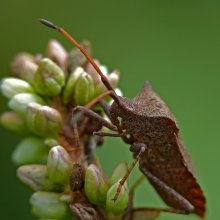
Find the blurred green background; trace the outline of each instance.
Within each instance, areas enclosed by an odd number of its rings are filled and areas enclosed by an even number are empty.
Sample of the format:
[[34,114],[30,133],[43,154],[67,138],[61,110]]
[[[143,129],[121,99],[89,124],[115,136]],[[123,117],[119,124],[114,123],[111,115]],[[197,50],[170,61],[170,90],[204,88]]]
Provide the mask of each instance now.
[[[90,40],[93,45],[95,57],[108,66],[110,70],[118,67],[121,72],[121,78],[120,85],[125,95],[131,98],[137,94],[145,80],[150,80],[156,90],[167,102],[178,120],[186,147],[192,158],[196,167],[199,181],[207,197],[208,204],[207,219],[212,220],[220,219],[219,204],[220,189],[219,160],[220,149],[219,145],[220,101],[219,97],[220,91],[220,1],[173,1],[165,0],[151,1],[147,0],[119,1],[104,1],[100,0],[86,1],[31,1],[25,0],[15,1],[9,0],[5,1],[0,0],[0,25],[1,29],[0,36],[0,77],[6,76],[9,72],[9,65],[14,55],[20,51],[27,51],[33,53],[44,52],[47,41],[51,38],[58,38],[68,50],[73,46],[57,33],[47,29],[38,23],[37,19],[41,17],[46,18],[64,27],[80,41],[86,39]],[[11,161],[11,153],[19,139],[0,127],[0,169],[1,173],[0,182],[1,189],[0,202],[0,219],[33,219],[30,213],[28,202],[31,192],[16,179],[15,172],[16,168]],[[121,140],[108,138],[105,145],[98,150],[104,168],[109,175],[119,161],[131,162],[131,155],[127,146]],[[146,180],[138,190],[136,196],[136,204],[144,206],[157,206],[164,207],[164,204]],[[179,216],[167,214],[162,214],[160,220],[170,220],[197,219],[197,216]],[[1,113],[6,107],[6,100],[1,97],[0,102]],[[130,183],[140,175],[137,168],[131,177]]]

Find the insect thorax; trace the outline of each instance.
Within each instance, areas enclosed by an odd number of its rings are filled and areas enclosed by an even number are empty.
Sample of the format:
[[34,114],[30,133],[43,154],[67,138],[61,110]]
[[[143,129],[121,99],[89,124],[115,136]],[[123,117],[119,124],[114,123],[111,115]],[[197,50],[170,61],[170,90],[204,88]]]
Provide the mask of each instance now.
[[122,127],[130,134],[143,135],[147,133],[162,132],[162,133],[167,132],[176,133],[178,132],[178,128],[175,122],[171,118],[163,116],[156,116],[152,115],[152,116],[141,115],[136,111],[136,107],[134,103],[130,100],[124,97],[120,97],[121,103],[122,101],[123,106],[119,106],[118,104],[114,102],[111,107],[110,109],[110,113],[113,120],[116,119],[120,120]]

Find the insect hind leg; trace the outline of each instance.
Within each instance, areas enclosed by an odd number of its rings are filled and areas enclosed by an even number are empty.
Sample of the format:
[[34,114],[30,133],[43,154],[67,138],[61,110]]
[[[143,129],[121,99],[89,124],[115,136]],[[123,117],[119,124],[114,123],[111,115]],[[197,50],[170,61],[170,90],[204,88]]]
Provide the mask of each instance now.
[[137,213],[142,213],[143,217],[145,213],[147,216],[149,213],[150,217],[152,215],[156,217],[158,217],[160,213],[167,213],[180,214],[185,215],[190,214],[190,213],[183,210],[180,210],[172,208],[162,208],[146,207],[139,207],[137,208],[132,208],[125,213],[124,218],[124,219],[128,220],[132,219],[132,220],[137,218],[135,217],[139,214]]
[[144,153],[144,152],[146,148],[143,145],[140,149],[138,154],[132,163],[123,177],[120,181],[116,192],[114,198],[112,200],[115,202],[117,199],[122,189],[122,188],[124,185],[129,176],[137,163],[139,161],[140,157],[141,154]]
[[141,166],[141,170],[146,177],[147,175],[147,177],[151,184],[153,184],[153,185],[162,198],[168,205],[172,207],[173,208],[163,209],[162,210],[164,213],[167,209],[167,212],[171,212],[181,214],[187,214],[191,213],[195,211],[195,207],[185,198],[177,192],[172,188],[155,176],[150,172],[144,168],[142,167]]
[[142,148],[142,152],[144,148],[145,150],[147,147],[147,145],[143,143],[134,143],[130,146],[129,150],[132,152],[137,153],[141,151]]

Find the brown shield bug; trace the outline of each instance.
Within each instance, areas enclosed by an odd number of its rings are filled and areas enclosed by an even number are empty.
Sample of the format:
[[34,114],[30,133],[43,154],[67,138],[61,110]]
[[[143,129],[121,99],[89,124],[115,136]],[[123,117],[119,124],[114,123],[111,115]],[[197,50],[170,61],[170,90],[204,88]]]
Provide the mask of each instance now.
[[[97,98],[94,103],[99,101],[106,95],[111,96],[114,102],[108,109],[106,105],[102,106],[109,117],[111,123],[105,120],[87,107],[76,107],[73,112],[82,112],[87,116],[95,119],[110,129],[117,132],[113,134],[98,132],[96,134],[102,136],[116,136],[120,137],[127,143],[131,144],[130,149],[136,158],[125,176],[122,180],[114,199],[116,200],[122,186],[124,182],[127,178],[135,164],[139,161],[139,167],[144,176],[146,176],[164,201],[172,208],[167,210],[173,212],[186,214],[190,213],[194,213],[204,218],[205,213],[205,205],[206,201],[203,193],[196,179],[190,158],[184,148],[179,135],[179,129],[174,117],[165,103],[156,93],[152,88],[149,82],[146,82],[139,95],[131,100],[125,97],[121,97],[117,95],[107,79],[93,60],[79,44],[63,29],[41,18],[40,22],[49,27],[58,31],[71,41],[81,51],[96,70],[100,76],[103,83],[109,91],[101,97]],[[164,211],[166,209],[160,209]]]

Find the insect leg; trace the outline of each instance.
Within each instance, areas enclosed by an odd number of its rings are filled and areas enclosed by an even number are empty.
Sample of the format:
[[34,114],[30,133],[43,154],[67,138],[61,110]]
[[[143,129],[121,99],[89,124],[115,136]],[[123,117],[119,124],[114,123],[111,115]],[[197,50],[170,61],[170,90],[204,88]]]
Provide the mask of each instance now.
[[[84,106],[87,108],[91,108],[96,104],[100,102],[101,105],[101,102],[105,102],[103,99],[107,96],[108,96],[113,93],[111,92],[113,91],[107,91],[103,93],[98,96],[92,100],[87,104]],[[109,107],[106,102],[107,109],[108,108],[109,110]],[[104,107],[103,108],[105,111]]]
[[[85,104],[84,108],[88,109],[93,107],[95,104],[100,103],[104,111],[111,121],[110,112],[109,110],[110,108],[109,104],[105,101],[102,99],[104,98],[112,93],[112,91],[108,91],[100,95],[94,99],[86,105]],[[120,137],[122,137],[125,142],[130,144],[131,142],[126,136],[126,134],[122,131],[117,122],[117,124],[116,126],[119,133],[111,134],[112,133],[98,132],[94,132],[95,135],[102,136]],[[75,117],[75,124],[77,119],[78,121],[79,119],[82,115],[82,113],[73,117]],[[102,123],[100,124],[102,124],[107,127],[107,126]],[[111,120],[112,124],[114,123]],[[91,116],[90,118],[92,118]],[[113,130],[112,128],[111,130]]]
[[110,112],[110,105],[104,100],[103,99],[107,96],[111,95],[112,93],[112,91],[108,91],[106,92],[101,94],[91,101],[87,104],[88,105],[83,106],[89,109],[92,108],[95,104],[100,103],[100,104],[103,109],[105,113],[108,117],[112,123],[112,124],[116,125],[117,129],[118,127],[118,132],[123,135],[119,135],[118,137],[123,136],[125,136],[125,134],[123,134],[120,124],[119,122],[118,124],[118,119],[116,123],[116,121],[112,119]]
[[111,121],[110,112],[110,106],[109,105],[105,100],[101,100],[100,103],[100,104],[102,107],[105,113],[109,118]]
[[158,216],[160,212],[173,213],[178,214],[182,214],[187,215],[185,214],[190,214],[189,212],[182,210],[180,210],[172,208],[162,208],[146,207],[147,208],[143,207],[143,208],[141,207],[139,208],[134,208],[130,211],[131,213],[132,219],[134,218],[135,220],[135,214],[139,212],[146,212],[146,214],[149,213],[155,213],[155,215],[158,214]]
[[[100,103],[104,111],[111,121],[110,114],[110,110],[109,112],[110,107],[107,102],[103,100],[105,97],[110,95],[114,92],[112,91],[107,91],[103,93],[98,96],[92,100],[87,104],[84,107],[84,109],[88,109],[92,108],[95,104]],[[78,117],[76,116],[74,116],[76,120],[79,120],[82,115],[82,114],[80,115],[79,113]],[[74,108],[73,113],[78,110],[76,110]],[[72,120],[76,123],[76,121]]]
[[124,216],[124,219],[128,220],[133,219],[131,220],[136,219],[136,215],[139,213],[143,213],[143,217],[146,212],[146,216],[151,215],[159,216],[160,212],[174,213],[177,214],[188,214],[190,213],[184,210],[180,210],[172,208],[168,208],[148,207],[143,207],[133,208],[133,201],[135,190],[142,182],[142,181],[146,179],[147,178],[143,175],[140,177],[139,177],[130,189],[129,198],[130,201],[129,206]]
[[140,159],[140,155],[145,151],[146,147],[142,146],[138,154],[134,160],[131,165],[128,169],[126,173],[121,180],[120,179],[119,185],[117,189],[116,193],[113,199],[113,201],[116,201],[119,195],[126,180],[127,180],[133,169],[139,160]]
[[116,126],[118,129],[118,135],[115,134],[111,135],[105,135],[108,136],[117,137],[121,137],[125,143],[129,144],[133,144],[133,139],[130,137],[128,137],[127,133],[122,130],[121,125],[118,119],[114,117],[112,117],[112,115],[109,110],[110,108],[109,104],[106,101],[102,100],[101,99],[100,103],[104,111],[109,118],[112,123],[112,124],[116,125]]
[[[85,106],[86,108],[90,108],[94,105],[98,103],[100,104],[103,110],[108,117],[112,123],[113,124],[114,124],[114,120],[112,120],[110,112],[110,107],[109,103],[108,103],[104,100],[102,99],[105,97],[109,95],[112,91],[108,91],[104,93],[97,97]],[[120,130],[119,125],[120,127],[119,123],[116,123],[116,125],[118,128],[118,130]]]
[[133,143],[130,147],[130,149],[129,150],[134,153],[136,153],[140,152],[142,148],[146,149],[147,147],[147,145],[143,143]]
[[93,134],[98,136],[105,137],[103,136],[116,137],[122,137],[123,135],[124,134],[116,133],[111,133],[99,131],[95,132],[93,132]]
[[168,210],[168,212],[171,212],[183,214],[187,214],[192,213],[195,209],[193,205],[185,198],[180,194],[172,188],[155,176],[149,171],[145,168],[141,167],[140,168],[143,173],[148,179],[153,186],[155,187],[159,194],[163,195],[163,197],[162,197],[166,203],[173,207],[170,209],[162,209],[162,211]]
[[121,123],[119,119],[114,113],[115,112],[109,112],[109,116],[108,114],[110,120],[112,123],[113,124],[117,127],[119,135],[120,133],[121,135],[121,137],[125,143],[129,144],[133,144],[133,141],[134,143],[132,136],[130,135],[129,137],[129,133],[128,135],[125,130],[123,130]]
[[117,131],[117,127],[112,124],[99,115],[93,111],[87,108],[82,106],[79,106],[75,108],[74,107],[73,112],[72,123],[74,124],[78,122],[82,115],[85,115],[91,119],[98,121],[99,123],[106,127],[110,129],[110,130]]
[[113,137],[121,137],[125,143],[130,144],[134,143],[133,142],[133,139],[129,137],[127,137],[127,134],[123,132],[121,133],[117,132],[119,133],[111,133],[99,131],[95,132],[93,132],[93,134],[101,137],[106,137],[104,136]]

